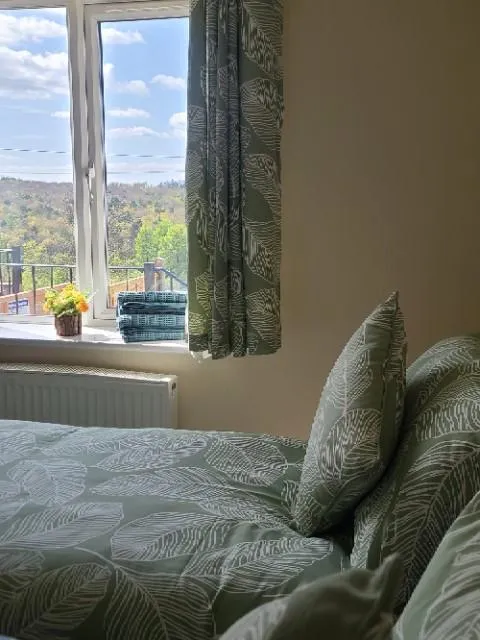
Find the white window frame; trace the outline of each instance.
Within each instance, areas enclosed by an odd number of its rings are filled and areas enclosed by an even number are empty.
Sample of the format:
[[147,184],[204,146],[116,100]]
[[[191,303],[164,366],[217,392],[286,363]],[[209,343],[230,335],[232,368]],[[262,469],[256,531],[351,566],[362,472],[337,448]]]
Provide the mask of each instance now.
[[[108,290],[107,254],[106,165],[104,142],[103,97],[102,92],[103,70],[101,66],[101,46],[99,36],[99,25],[103,22],[189,17],[189,0],[117,0],[113,2],[102,0],[0,0],[0,10],[55,8],[65,8],[67,17],[70,95],[74,209],[75,215],[76,277],[78,285],[81,289],[95,292],[89,310],[84,316],[84,325],[89,326],[112,326],[115,312],[107,308]],[[0,314],[0,322],[51,324],[50,316]]]

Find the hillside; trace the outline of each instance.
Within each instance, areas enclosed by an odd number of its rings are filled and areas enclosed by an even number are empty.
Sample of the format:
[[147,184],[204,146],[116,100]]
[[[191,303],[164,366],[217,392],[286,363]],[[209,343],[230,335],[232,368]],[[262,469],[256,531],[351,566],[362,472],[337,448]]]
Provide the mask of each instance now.
[[[183,279],[186,275],[186,259],[185,206],[184,183],[171,181],[160,185],[112,183],[108,186],[107,196],[108,208],[108,244],[110,265],[138,265],[158,257],[165,258],[167,267],[172,269]],[[0,181],[0,249],[15,246],[23,246],[25,263],[71,264],[75,262],[73,195],[71,183],[45,182],[2,177]],[[47,277],[46,273],[40,277],[42,285]],[[55,280],[64,278],[64,274],[59,273]]]

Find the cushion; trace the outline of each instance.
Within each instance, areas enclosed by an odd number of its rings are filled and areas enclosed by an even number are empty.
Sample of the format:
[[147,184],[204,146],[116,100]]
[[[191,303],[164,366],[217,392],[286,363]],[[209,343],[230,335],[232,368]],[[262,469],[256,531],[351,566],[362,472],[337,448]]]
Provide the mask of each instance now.
[[400,553],[404,564],[404,578],[397,602],[398,610],[407,602],[448,528],[480,488],[480,338],[461,337],[441,342],[421,356],[408,371],[403,439],[391,465],[379,485],[357,508],[355,513],[354,542],[351,559],[352,565],[359,567],[374,567],[394,551]]
[[395,627],[394,640],[435,640],[440,639],[457,640],[478,637],[480,626],[480,572],[479,567],[480,537],[480,494],[476,494],[446,534]]
[[403,317],[398,301],[398,294],[394,293],[371,313],[350,339],[331,371],[323,390],[312,428],[304,462],[299,489],[293,512],[296,527],[304,536],[326,531],[349,514],[381,477],[397,445],[404,404],[406,344]]
[[308,585],[297,588],[291,595],[274,600],[254,610],[235,623],[221,638],[222,640],[317,640],[320,636],[337,640],[383,640],[388,638],[393,624],[392,609],[395,597],[395,593],[401,578],[401,562],[398,556],[391,556],[380,568],[373,572],[365,570],[355,569],[327,578],[320,579]]

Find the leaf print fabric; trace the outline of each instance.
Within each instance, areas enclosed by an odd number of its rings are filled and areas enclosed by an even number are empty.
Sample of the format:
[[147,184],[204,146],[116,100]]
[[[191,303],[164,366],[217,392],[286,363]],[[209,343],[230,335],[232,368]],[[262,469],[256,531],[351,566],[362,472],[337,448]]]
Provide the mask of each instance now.
[[403,414],[405,386],[406,344],[403,316],[398,303],[398,294],[393,294],[370,315],[350,339],[334,366],[326,382],[312,427],[293,513],[298,530],[306,536],[326,531],[346,517],[383,474],[396,448]]
[[408,369],[403,438],[396,454],[380,484],[357,508],[355,514],[355,542],[351,557],[352,565],[360,567],[374,567],[393,551],[400,553],[405,567],[404,579],[396,605],[399,612],[409,599],[447,530],[466,505],[480,489],[480,357],[480,338],[465,337],[446,340],[428,350]]
[[480,557],[480,493],[477,493],[451,527],[443,539],[397,623],[394,630],[394,640],[435,640],[439,639],[460,640],[477,637],[480,626],[480,611],[479,607],[480,581],[479,561]]
[[283,0],[190,0],[190,41],[187,120],[186,206],[189,258],[189,303],[188,312],[190,351],[208,351],[215,357],[273,354],[281,345],[280,299],[281,217],[280,145],[283,114],[283,78],[282,63]]
[[219,640],[316,640],[320,637],[338,640],[386,640],[391,637],[393,622],[392,610],[395,597],[395,592],[401,577],[401,562],[399,556],[393,556],[374,572],[358,569],[353,569],[334,576],[319,579],[308,585],[301,585],[290,595],[272,600],[251,612],[238,621]]
[[83,640],[87,637],[104,640],[210,640],[223,632],[237,619],[266,601],[291,592],[298,584],[338,572],[349,566],[349,559],[335,539],[306,539],[290,528],[290,508],[298,487],[305,444],[298,439],[243,434],[149,429],[143,430],[84,428],[0,421],[1,462],[0,467],[0,633],[24,640]]

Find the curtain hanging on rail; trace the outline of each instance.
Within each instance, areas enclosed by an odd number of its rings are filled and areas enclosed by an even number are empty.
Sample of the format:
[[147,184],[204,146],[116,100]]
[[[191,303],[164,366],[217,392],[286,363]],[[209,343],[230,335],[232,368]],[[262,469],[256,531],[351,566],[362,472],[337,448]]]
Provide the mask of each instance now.
[[186,182],[186,216],[188,228],[189,345],[192,352],[208,351],[214,357],[273,354],[281,345],[280,300],[281,214],[280,147],[283,110],[282,43],[283,21],[283,0],[191,0],[190,29]]

